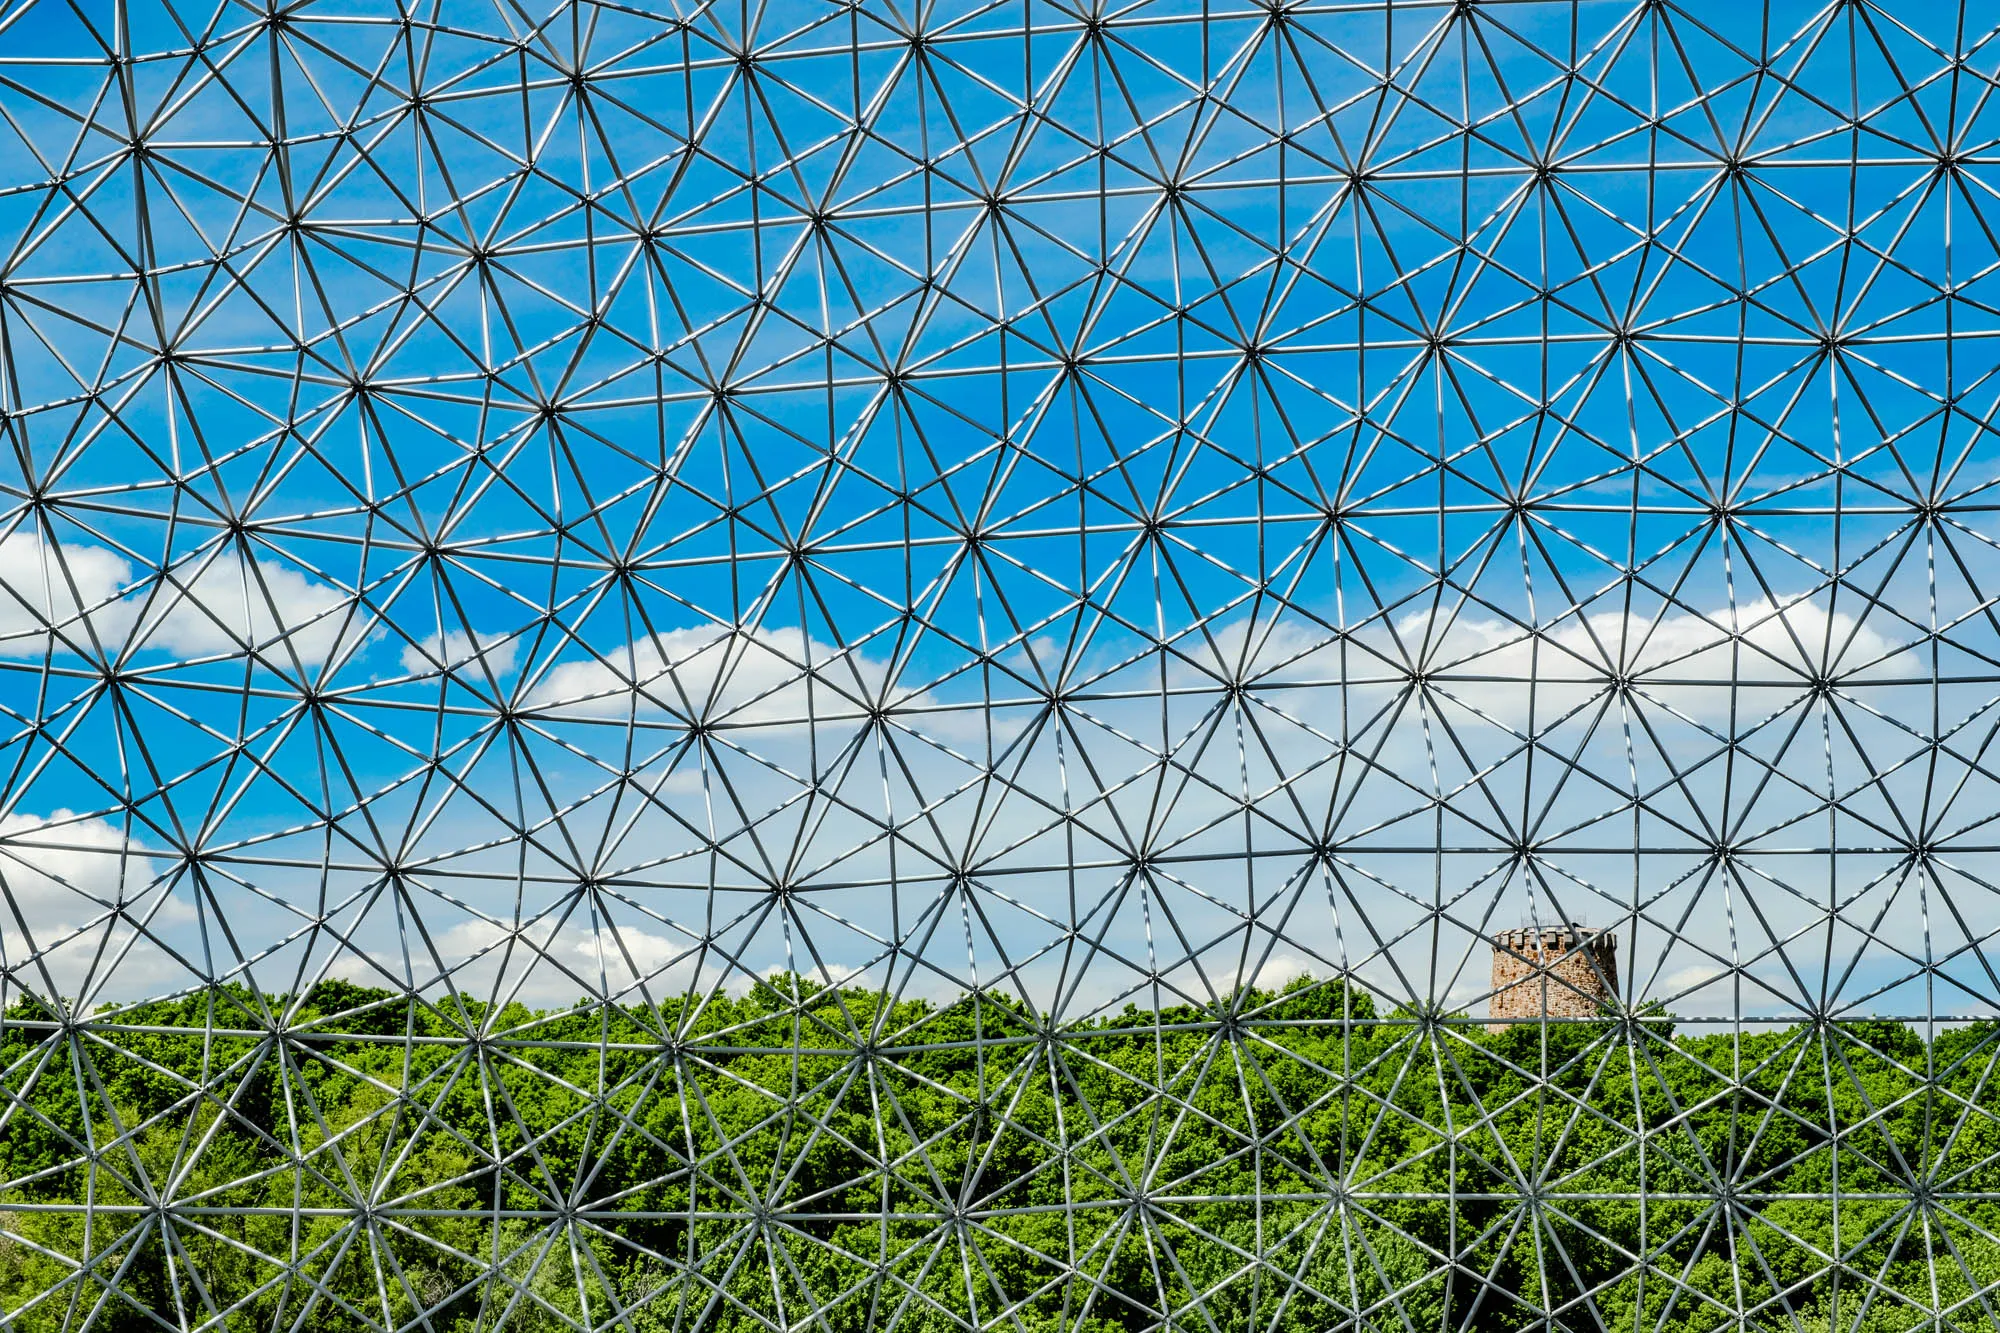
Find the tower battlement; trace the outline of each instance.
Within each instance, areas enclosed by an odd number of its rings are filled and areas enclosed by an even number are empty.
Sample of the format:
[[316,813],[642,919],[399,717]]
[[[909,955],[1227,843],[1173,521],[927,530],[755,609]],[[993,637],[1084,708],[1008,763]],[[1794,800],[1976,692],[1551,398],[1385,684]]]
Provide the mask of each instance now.
[[1545,1017],[1590,1017],[1614,1000],[1617,991],[1616,938],[1612,932],[1571,924],[1558,926],[1517,928],[1496,933],[1493,942],[1489,1028],[1499,1031],[1517,1021],[1533,1021]]

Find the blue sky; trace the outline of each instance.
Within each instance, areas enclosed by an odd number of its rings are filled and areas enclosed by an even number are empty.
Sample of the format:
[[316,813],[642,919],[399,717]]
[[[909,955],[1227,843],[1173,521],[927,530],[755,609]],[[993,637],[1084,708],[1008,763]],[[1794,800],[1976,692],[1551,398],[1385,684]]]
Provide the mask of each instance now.
[[1977,958],[1991,911],[1994,399],[1989,48],[1981,35],[1775,5],[1694,17],[1642,5],[1240,10],[1145,4],[1087,21],[1051,5],[865,14],[794,5],[674,20],[591,10],[542,23],[479,5],[266,27],[137,6],[127,28],[42,4],[7,10],[0,76],[6,397],[0,661],[10,984],[117,998],[248,972],[276,990],[329,971],[421,987],[485,949],[456,979],[549,1000],[723,983],[778,964],[938,995],[992,983],[1070,1006],[1226,991],[1239,978],[1351,969],[1392,998],[1478,1005],[1489,932],[1563,916],[1621,931],[1632,995],[1723,1018],[1853,1002],[1886,1013],[1969,1013],[1996,996]]

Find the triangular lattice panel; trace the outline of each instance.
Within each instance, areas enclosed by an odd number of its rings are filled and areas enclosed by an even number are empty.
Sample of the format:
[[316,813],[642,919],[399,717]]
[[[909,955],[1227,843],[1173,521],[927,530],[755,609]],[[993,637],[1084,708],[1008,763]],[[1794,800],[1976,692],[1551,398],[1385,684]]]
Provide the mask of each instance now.
[[34,3],[0,7],[0,1301],[21,1329],[1130,1330],[1975,1330],[2000,1318],[1994,738],[2000,726],[1997,103],[2000,55],[1978,6],[1607,3],[757,5]]

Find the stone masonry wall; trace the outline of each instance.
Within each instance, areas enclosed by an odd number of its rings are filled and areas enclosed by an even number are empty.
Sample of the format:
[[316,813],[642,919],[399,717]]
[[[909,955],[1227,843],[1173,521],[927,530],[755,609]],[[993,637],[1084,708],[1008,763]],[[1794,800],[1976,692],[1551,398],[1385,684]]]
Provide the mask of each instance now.
[[1573,925],[1565,927],[1526,928],[1504,931],[1494,937],[1489,1016],[1499,1021],[1489,1025],[1499,1031],[1514,1021],[1535,1021],[1545,1014],[1556,1017],[1589,1017],[1616,996],[1616,937],[1608,932]]

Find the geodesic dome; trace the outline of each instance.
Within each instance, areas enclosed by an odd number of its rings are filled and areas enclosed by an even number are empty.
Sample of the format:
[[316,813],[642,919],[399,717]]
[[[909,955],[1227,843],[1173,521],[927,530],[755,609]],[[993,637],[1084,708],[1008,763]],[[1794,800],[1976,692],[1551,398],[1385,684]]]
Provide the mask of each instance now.
[[[0,9],[0,999],[0,1303],[23,1328],[1127,1329],[1988,1328],[2000,1275],[1992,835],[1996,706],[1995,46],[1978,7],[1642,3],[553,5],[28,3]],[[1589,1005],[1489,1031],[1495,940],[1577,924],[1616,942]]]

